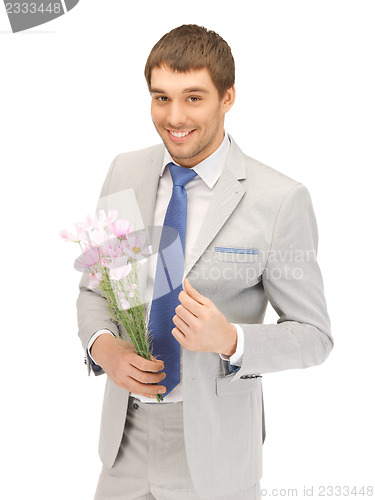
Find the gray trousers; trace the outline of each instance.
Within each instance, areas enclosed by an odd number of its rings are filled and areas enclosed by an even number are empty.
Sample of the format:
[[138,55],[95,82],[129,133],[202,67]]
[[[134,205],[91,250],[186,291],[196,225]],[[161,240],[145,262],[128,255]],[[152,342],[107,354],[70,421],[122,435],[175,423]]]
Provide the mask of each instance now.
[[[188,468],[184,443],[183,422],[183,402],[162,404],[144,403],[130,397],[124,433],[120,449],[114,465],[111,469],[102,468],[98,483],[95,500],[175,500],[186,499],[207,500],[197,494],[191,479]],[[214,497],[218,500],[260,500],[260,483],[256,483],[253,487],[246,491],[233,492],[233,495]]]

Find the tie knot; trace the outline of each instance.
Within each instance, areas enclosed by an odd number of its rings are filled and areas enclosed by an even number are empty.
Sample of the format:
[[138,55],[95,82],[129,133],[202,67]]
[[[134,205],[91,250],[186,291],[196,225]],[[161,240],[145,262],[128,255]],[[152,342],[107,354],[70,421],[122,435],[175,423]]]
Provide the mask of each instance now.
[[175,186],[180,186],[184,187],[187,183],[193,179],[197,174],[194,170],[187,168],[179,166],[171,162],[170,164],[169,162],[169,167],[173,182],[174,187]]

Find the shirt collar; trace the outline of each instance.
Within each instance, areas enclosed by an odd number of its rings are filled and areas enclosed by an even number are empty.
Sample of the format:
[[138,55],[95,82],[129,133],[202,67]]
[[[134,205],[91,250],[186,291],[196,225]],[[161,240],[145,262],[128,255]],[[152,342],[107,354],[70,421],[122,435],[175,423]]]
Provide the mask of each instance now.
[[[230,140],[228,134],[225,132],[224,138],[220,146],[208,157],[193,168],[193,169],[211,190],[219,178],[225,165],[226,160],[230,147]],[[167,165],[171,162],[175,163],[167,149],[165,148],[163,164],[161,170],[160,177],[162,176]]]

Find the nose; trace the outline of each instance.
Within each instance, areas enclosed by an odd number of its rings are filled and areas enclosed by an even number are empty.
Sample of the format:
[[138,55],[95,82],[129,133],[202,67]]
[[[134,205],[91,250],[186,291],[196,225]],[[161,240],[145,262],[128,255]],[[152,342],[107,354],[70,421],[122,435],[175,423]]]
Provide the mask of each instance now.
[[172,128],[178,128],[185,123],[186,123],[186,114],[183,105],[181,105],[181,103],[175,101],[170,104],[169,111],[168,120]]

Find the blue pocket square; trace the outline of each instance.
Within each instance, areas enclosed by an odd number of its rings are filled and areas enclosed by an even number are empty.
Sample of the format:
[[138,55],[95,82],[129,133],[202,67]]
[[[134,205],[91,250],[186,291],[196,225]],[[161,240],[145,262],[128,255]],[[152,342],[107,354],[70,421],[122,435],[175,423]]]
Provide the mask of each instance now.
[[250,248],[246,248],[226,247],[215,247],[215,252],[228,253],[241,254],[252,255],[256,255],[260,254],[258,249]]

